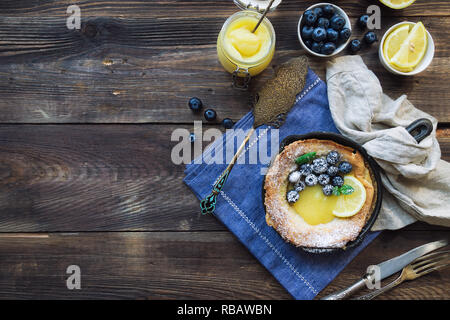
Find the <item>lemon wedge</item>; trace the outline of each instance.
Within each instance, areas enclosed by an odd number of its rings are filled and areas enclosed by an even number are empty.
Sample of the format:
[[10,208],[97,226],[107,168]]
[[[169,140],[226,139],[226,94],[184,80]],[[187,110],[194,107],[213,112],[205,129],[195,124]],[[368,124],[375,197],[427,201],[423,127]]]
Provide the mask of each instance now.
[[407,24],[398,27],[393,30],[386,38],[383,48],[383,53],[385,57],[389,62],[393,57],[399,50],[401,46],[409,35],[410,26]]
[[349,185],[354,188],[354,192],[348,195],[340,195],[337,200],[336,205],[333,211],[333,215],[340,218],[347,218],[353,216],[359,212],[365,203],[366,199],[366,191],[363,185],[358,179],[353,176],[344,176],[344,184]]
[[391,8],[396,9],[402,9],[407,7],[414,3],[417,0],[380,0],[383,4]]
[[422,22],[418,22],[412,29],[407,38],[403,42],[395,55],[390,59],[390,63],[395,67],[403,69],[407,69],[414,68],[418,65],[423,58],[426,52],[427,48],[427,33],[425,28]]

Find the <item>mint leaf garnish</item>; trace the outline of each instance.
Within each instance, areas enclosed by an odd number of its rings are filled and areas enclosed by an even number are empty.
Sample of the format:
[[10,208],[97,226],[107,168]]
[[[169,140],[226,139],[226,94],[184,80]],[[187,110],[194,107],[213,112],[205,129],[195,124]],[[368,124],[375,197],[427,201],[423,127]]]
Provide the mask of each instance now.
[[311,161],[315,158],[316,154],[316,152],[309,152],[311,153],[307,153],[297,158],[295,161],[298,165],[301,165],[307,163]]
[[333,189],[333,195],[338,196],[340,195],[339,187],[338,186],[334,186]]
[[340,187],[340,192],[344,195],[348,195],[353,193],[354,192],[354,188],[349,185],[344,185]]
[[354,188],[349,185],[344,185],[340,187],[337,186],[333,187],[333,195],[337,196],[344,195],[349,195],[353,193],[354,192]]

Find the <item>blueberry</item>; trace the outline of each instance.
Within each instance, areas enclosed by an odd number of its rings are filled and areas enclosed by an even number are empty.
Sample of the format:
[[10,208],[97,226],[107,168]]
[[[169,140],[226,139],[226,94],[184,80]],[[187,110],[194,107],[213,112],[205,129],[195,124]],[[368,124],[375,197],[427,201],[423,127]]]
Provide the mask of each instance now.
[[337,31],[339,31],[343,29],[346,23],[345,19],[342,17],[338,15],[334,15],[331,19],[330,22],[330,26]]
[[316,15],[319,18],[323,16],[323,9],[321,7],[317,7],[313,9],[313,11]]
[[231,129],[233,127],[234,123],[231,119],[227,118],[226,118],[222,120],[222,124],[224,128],[229,129]]
[[307,10],[304,14],[305,24],[309,25],[311,26],[315,24],[317,20],[317,15],[313,12],[311,10]]
[[335,43],[337,43],[339,38],[339,32],[331,28],[328,28],[327,31],[327,37],[328,41]]
[[289,203],[292,204],[298,201],[299,197],[299,193],[297,191],[293,190],[292,190],[287,193],[286,198]]
[[318,28],[315,28],[312,35],[312,39],[317,42],[320,42],[326,40],[327,36],[326,30],[325,29],[321,27],[316,27]]
[[333,186],[331,185],[325,185],[322,189],[324,195],[329,196],[331,196],[333,192]]
[[312,173],[313,169],[312,171],[312,165],[310,164],[304,164],[300,166],[300,170],[299,170],[303,176],[306,176]]
[[367,26],[367,24],[369,17],[368,15],[363,15],[358,19],[357,24],[361,29],[365,29]]
[[361,47],[361,41],[357,39],[355,39],[350,42],[349,50],[353,53],[355,54],[356,53],[359,51],[360,51]]
[[313,42],[311,48],[311,50],[317,53],[320,53],[321,49],[323,45],[323,42]]
[[329,42],[323,45],[321,49],[321,53],[325,55],[331,55],[336,49],[336,45],[334,43],[330,42]]
[[196,112],[201,110],[203,106],[202,102],[199,98],[195,97],[192,97],[189,101],[188,103],[189,107],[192,111]]
[[346,28],[342,29],[339,33],[339,38],[341,42],[345,42],[350,38],[351,34],[351,30],[349,28]]
[[333,6],[331,5],[325,5],[322,10],[325,17],[331,18],[334,14],[335,10]]
[[312,174],[310,174],[305,177],[305,184],[308,186],[313,186],[317,184],[318,183],[318,179],[316,175]]
[[339,173],[339,169],[335,166],[330,166],[327,171],[327,174],[332,177],[338,174]]
[[312,168],[314,173],[319,174],[326,172],[328,168],[328,166],[327,162],[325,158],[316,158],[318,159],[314,159],[312,163]]
[[191,143],[195,141],[196,137],[194,133],[190,133],[189,139]]
[[327,155],[326,159],[329,164],[331,165],[335,165],[336,164],[340,161],[341,155],[336,151],[330,151]]
[[312,26],[304,25],[302,29],[301,34],[303,40],[307,40],[312,38],[313,30],[314,32],[314,27]]
[[368,31],[364,36],[364,38],[363,38],[366,44],[370,45],[377,41],[378,41],[377,36],[373,31]]
[[320,27],[327,29],[328,28],[330,23],[328,19],[323,17],[319,18],[317,22],[317,26]]
[[305,188],[306,187],[304,182],[302,181],[298,181],[294,186],[295,191],[300,192],[304,190]]
[[336,176],[332,178],[332,185],[335,186],[341,187],[344,183],[344,179],[340,176]]
[[324,186],[328,184],[329,184],[330,181],[330,177],[326,174],[322,174],[318,176],[318,181],[320,185]]
[[217,115],[216,111],[215,111],[212,109],[208,109],[204,112],[204,116],[207,121],[214,121],[216,119]]
[[311,49],[312,45],[313,42],[310,40],[305,40],[303,41],[306,46],[306,47]]
[[344,174],[347,174],[351,172],[352,170],[352,166],[349,162],[345,161],[342,161],[338,166],[339,171]]
[[299,181],[302,175],[300,171],[294,171],[289,174],[288,179],[290,183],[295,184]]

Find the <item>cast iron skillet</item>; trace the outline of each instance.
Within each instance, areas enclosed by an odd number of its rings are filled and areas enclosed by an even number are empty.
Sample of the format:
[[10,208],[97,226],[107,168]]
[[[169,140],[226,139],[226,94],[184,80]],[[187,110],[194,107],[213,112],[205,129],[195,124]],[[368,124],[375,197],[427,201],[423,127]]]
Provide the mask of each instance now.
[[[287,145],[299,140],[313,139],[330,140],[342,145],[347,146],[359,151],[369,166],[374,180],[376,184],[376,201],[372,213],[356,239],[347,243],[345,249],[354,247],[360,244],[373,225],[378,216],[381,206],[382,200],[383,188],[380,175],[381,169],[372,157],[368,155],[365,149],[358,143],[350,139],[338,134],[327,132],[311,132],[311,133],[300,135],[292,135],[285,138],[280,145],[279,153],[281,153]],[[419,119],[410,124],[406,129],[415,139],[419,143],[424,139],[431,134],[433,130],[433,126],[430,120],[423,118],[424,119]],[[344,249],[342,248],[317,248],[299,247],[307,252],[320,253],[329,253],[341,251]],[[265,199],[265,188],[264,190],[265,177],[263,183],[263,202]]]

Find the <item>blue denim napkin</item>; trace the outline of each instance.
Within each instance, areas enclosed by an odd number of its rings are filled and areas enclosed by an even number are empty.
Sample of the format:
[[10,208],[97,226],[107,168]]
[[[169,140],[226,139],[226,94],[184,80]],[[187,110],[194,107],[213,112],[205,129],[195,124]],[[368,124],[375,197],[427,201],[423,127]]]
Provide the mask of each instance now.
[[[331,254],[320,254],[308,253],[284,241],[275,230],[266,224],[262,195],[263,173],[268,164],[252,164],[250,154],[259,148],[261,143],[266,143],[269,156],[271,151],[270,139],[266,138],[274,133],[273,129],[265,125],[258,128],[256,132],[250,139],[243,154],[233,169],[222,191],[218,197],[214,215],[225,225],[274,276],[295,299],[312,299],[337,276],[350,261],[379,234],[370,232],[360,246],[345,251]],[[326,84],[313,72],[309,70],[305,87],[297,96],[295,104],[286,118],[285,122],[279,129],[279,142],[289,135],[306,133],[314,131],[338,132],[334,124],[329,110]],[[186,166],[184,182],[190,187],[198,198],[202,199],[211,192],[213,185],[228,164],[209,164],[196,160]],[[209,162],[218,152],[222,152],[223,159],[226,159],[226,142],[236,141],[235,131],[230,130],[207,149],[201,156]],[[253,115],[249,111],[233,128],[249,130],[253,123]],[[273,155],[278,151],[279,145],[276,146]],[[235,143],[235,152],[240,144]]]

